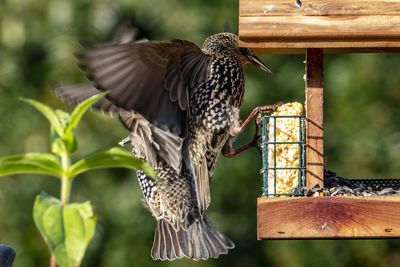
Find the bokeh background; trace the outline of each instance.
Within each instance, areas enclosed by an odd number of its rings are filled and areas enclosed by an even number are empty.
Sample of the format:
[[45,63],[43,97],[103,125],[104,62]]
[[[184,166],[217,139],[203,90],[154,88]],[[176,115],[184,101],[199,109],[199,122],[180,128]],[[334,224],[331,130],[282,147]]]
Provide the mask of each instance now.
[[[49,152],[49,125],[42,115],[26,104],[19,101],[19,97],[33,98],[52,106],[70,111],[71,107],[60,102],[51,90],[52,85],[59,83],[68,84],[85,82],[72,55],[80,49],[79,42],[96,42],[109,40],[118,24],[127,20],[138,28],[138,38],[160,39],[177,38],[191,40],[200,46],[207,35],[222,31],[224,24],[229,25],[231,32],[237,32],[238,1],[228,0],[146,0],[1,0],[0,5],[0,156],[29,152]],[[81,266],[318,266],[400,266],[400,240],[294,241],[256,241],[256,198],[261,195],[260,156],[254,148],[232,159],[220,158],[217,164],[212,187],[212,204],[207,214],[217,227],[236,242],[236,248],[216,260],[194,262],[186,259],[173,262],[153,262],[150,257],[155,220],[143,206],[141,200],[142,196],[134,172],[124,169],[116,169],[93,171],[77,177],[73,185],[72,202],[90,200],[98,215],[96,234],[89,247]],[[325,151],[328,158],[328,167],[342,176],[351,178],[400,177],[400,93],[399,54],[337,54],[325,56]],[[60,183],[54,178],[35,175],[19,175],[0,178],[0,243],[14,247],[17,252],[15,267],[36,266],[48,266],[49,257],[46,245],[35,228],[31,215],[34,198],[42,189],[58,197]],[[271,76],[252,66],[246,66],[246,93],[241,115],[243,119],[255,106],[280,101],[304,101],[304,55],[265,55],[259,57],[274,71]],[[75,158],[96,150],[114,146],[128,134],[115,118],[89,111],[76,131],[80,147]],[[236,145],[245,144],[252,136],[255,127],[250,127],[244,136],[237,139]]]

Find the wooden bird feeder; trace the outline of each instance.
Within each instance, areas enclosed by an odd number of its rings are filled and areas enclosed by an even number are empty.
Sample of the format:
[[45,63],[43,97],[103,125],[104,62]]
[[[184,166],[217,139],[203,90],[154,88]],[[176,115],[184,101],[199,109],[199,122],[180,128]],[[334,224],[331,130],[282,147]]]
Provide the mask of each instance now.
[[[306,54],[305,82],[306,140],[306,186],[312,188],[316,183],[323,187],[324,183],[323,116],[323,53],[400,52],[400,0],[332,0],[328,1],[305,0],[296,4],[294,0],[239,0],[239,36],[242,46],[249,47],[259,54]],[[343,238],[400,238],[400,197],[334,197],[259,197],[257,207],[257,225],[258,239],[320,239]]]

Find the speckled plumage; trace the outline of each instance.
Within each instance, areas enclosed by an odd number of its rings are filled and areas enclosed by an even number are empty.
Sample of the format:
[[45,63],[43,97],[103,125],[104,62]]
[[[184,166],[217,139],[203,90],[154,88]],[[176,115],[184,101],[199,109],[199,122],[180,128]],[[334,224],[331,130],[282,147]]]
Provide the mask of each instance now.
[[[239,115],[239,111],[243,101],[244,87],[244,78],[239,56],[238,37],[232,34],[225,33],[214,35],[206,39],[202,51],[207,54],[214,55],[213,59],[210,63],[210,68],[209,75],[206,81],[196,88],[194,90],[190,100],[189,139],[189,153],[193,169],[195,176],[206,181],[211,182],[212,174],[216,160],[223,146],[229,137],[237,135],[240,130]],[[210,203],[209,188],[205,183],[201,188],[197,188],[196,192],[200,193],[199,200],[201,209],[206,209]]]
[[137,175],[147,206],[157,220],[157,225],[152,252],[153,259],[169,260],[185,257],[197,260],[217,257],[235,246],[233,242],[218,231],[203,215],[210,202],[210,184],[214,166],[222,148],[230,137],[237,135],[241,130],[239,119],[239,112],[243,101],[244,83],[242,64],[250,61],[265,70],[269,70],[253,55],[250,49],[238,47],[238,36],[230,33],[221,33],[207,37],[201,50],[191,42],[179,40],[130,42],[126,44],[98,44],[91,47],[80,56],[81,66],[90,71],[89,77],[95,82],[94,87],[80,86],[59,88],[58,92],[62,97],[74,102],[78,102],[99,91],[110,90],[109,94],[98,102],[95,107],[117,113],[121,121],[131,133],[122,143],[130,142],[133,147],[133,154],[146,160],[156,171],[162,183],[155,181],[138,170]]

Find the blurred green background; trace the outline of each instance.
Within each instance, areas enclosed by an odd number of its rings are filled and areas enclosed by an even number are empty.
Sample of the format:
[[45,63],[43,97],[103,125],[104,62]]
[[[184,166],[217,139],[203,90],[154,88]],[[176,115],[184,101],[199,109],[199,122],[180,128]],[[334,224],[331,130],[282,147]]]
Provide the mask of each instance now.
[[[120,22],[129,21],[139,29],[139,38],[159,39],[178,38],[190,40],[200,45],[208,35],[222,31],[225,22],[233,32],[237,32],[238,0],[170,0],[120,0],[116,1],[94,0],[1,0],[0,5],[0,156],[34,151],[43,152],[49,150],[49,125],[43,117],[31,107],[18,100],[20,96],[38,100],[55,107],[71,110],[69,106],[61,103],[50,89],[55,83],[72,84],[86,81],[78,70],[72,53],[80,50],[79,42],[96,42],[110,40],[113,31]],[[79,176],[73,185],[72,202],[91,201],[98,215],[96,234],[89,247],[82,266],[332,266],[400,266],[400,244],[399,240],[295,241],[256,241],[256,198],[261,195],[260,156],[254,149],[243,153],[232,159],[219,158],[212,186],[212,205],[206,214],[217,227],[235,241],[237,247],[216,260],[194,262],[186,259],[173,262],[153,262],[150,257],[155,220],[142,205],[142,196],[134,172],[123,169],[99,170]],[[385,177],[398,178],[400,171],[400,89],[399,54],[338,54],[325,56],[325,152],[328,157],[328,167],[342,176],[353,178]],[[34,197],[42,190],[59,196],[59,183],[55,178],[33,175],[19,175],[0,179],[0,243],[14,247],[18,253],[14,266],[48,266],[49,257],[46,245],[35,228],[31,216]],[[241,116],[245,118],[254,106],[282,101],[304,101],[304,55],[265,55],[260,58],[274,71],[271,76],[252,66],[246,66],[246,94]],[[76,131],[80,146],[76,158],[95,150],[113,147],[128,134],[115,118],[89,111]],[[236,146],[250,140],[254,130],[253,125],[237,140]]]

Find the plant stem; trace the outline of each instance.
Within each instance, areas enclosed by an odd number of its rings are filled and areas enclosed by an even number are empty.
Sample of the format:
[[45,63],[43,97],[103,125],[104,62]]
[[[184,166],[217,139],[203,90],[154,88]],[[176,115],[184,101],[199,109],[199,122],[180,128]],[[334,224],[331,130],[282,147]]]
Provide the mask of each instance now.
[[65,205],[69,202],[70,192],[71,182],[69,178],[67,176],[63,175],[61,183],[62,183],[61,188],[61,195],[60,199],[61,201],[61,205]]
[[[63,173],[61,177],[61,196],[60,194],[61,205],[65,205],[69,202],[71,185],[72,179],[67,175],[70,163],[69,158],[67,153],[63,153],[62,155],[61,153],[61,161],[63,169]],[[52,255],[51,253],[50,263],[50,267],[57,267],[57,263],[56,258],[53,253]]]
[[57,264],[55,256],[52,254],[50,260],[50,267],[57,267]]
[[70,196],[71,182],[72,182],[69,176],[67,175],[69,166],[70,165],[69,158],[67,153],[65,153],[61,155],[61,161],[63,169],[63,174],[61,178],[61,184],[62,182],[61,189],[61,198],[60,196],[61,203],[62,205],[66,205],[69,201]]

